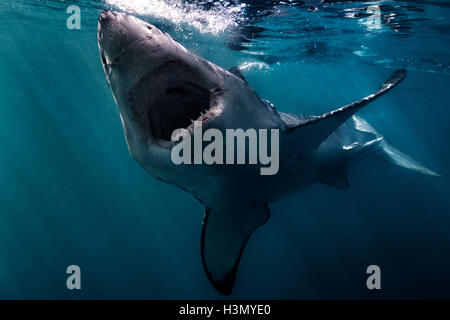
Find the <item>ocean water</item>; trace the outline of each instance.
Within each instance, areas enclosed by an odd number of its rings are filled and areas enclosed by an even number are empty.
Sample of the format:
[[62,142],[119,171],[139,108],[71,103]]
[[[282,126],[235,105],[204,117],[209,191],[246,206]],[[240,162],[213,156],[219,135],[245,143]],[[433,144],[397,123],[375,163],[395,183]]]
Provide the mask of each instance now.
[[[96,39],[98,14],[105,9],[128,12],[158,26],[195,53],[225,68],[239,66],[251,86],[283,112],[321,114],[370,94],[397,68],[408,68],[408,76],[402,84],[358,113],[398,149],[441,175],[437,177],[428,176],[375,159],[366,159],[349,169],[350,188],[345,190],[314,184],[270,205],[272,216],[268,223],[256,231],[249,242],[242,258],[232,298],[315,299],[333,299],[450,298],[450,116],[450,4],[446,0],[423,1],[284,1],[81,0],[77,1],[35,0],[1,0],[0,8],[0,299],[117,298],[198,299],[223,298],[208,282],[200,258],[200,237],[204,208],[187,193],[152,178],[128,154],[118,113],[101,66]],[[82,274],[82,290],[66,289],[66,267],[79,264]],[[381,290],[368,290],[366,268],[373,263],[381,268]],[[81,7],[81,30],[69,30],[66,25],[70,4]]]

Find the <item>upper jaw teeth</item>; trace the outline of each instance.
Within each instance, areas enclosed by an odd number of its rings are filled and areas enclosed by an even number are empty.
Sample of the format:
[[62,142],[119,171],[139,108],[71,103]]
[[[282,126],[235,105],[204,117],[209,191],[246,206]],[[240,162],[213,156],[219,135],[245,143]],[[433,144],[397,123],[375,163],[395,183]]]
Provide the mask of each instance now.
[[200,122],[204,123],[208,121],[214,114],[211,110],[206,110],[208,111],[202,112],[201,111],[200,116],[196,119],[195,120],[191,119],[191,123],[186,129],[192,132],[193,131],[194,123],[195,122]]

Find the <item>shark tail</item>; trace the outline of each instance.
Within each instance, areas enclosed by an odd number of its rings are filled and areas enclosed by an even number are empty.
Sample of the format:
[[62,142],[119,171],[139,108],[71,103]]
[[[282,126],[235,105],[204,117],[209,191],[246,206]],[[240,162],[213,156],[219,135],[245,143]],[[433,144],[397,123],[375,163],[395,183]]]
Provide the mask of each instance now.
[[380,155],[391,163],[409,170],[412,170],[422,174],[439,177],[441,175],[430,169],[394,147],[387,142],[382,135],[381,135],[367,122],[363,119],[357,116],[352,116],[350,126],[355,130],[353,135],[362,136],[371,136],[371,139],[365,140],[347,145],[343,147],[347,152],[349,161],[355,160],[370,154],[376,154]]

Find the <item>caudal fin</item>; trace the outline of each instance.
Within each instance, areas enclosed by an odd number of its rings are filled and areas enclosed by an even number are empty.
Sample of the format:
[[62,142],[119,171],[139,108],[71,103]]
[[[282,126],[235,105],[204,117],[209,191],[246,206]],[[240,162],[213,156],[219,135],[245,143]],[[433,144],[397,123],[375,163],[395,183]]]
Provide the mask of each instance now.
[[358,155],[364,155],[359,151],[368,152],[376,152],[382,155],[392,163],[407,169],[419,172],[420,173],[432,176],[441,176],[441,175],[429,169],[409,156],[405,154],[389,144],[370,124],[360,117],[354,116],[352,118],[352,126],[359,132],[369,133],[374,135],[376,138],[364,144],[364,150],[349,148],[348,152],[354,152],[356,157]]

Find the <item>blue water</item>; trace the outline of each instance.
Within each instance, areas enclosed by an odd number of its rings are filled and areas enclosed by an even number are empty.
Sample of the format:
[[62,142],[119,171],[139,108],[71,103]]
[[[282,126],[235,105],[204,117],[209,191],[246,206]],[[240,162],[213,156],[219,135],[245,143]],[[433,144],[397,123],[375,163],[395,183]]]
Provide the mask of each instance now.
[[[1,0],[0,8],[0,298],[149,298],[172,299],[223,298],[210,285],[203,270],[200,257],[200,235],[204,208],[187,193],[151,178],[128,154],[117,109],[104,77],[97,48],[97,18],[102,9],[122,10],[134,14],[166,31],[192,51],[225,68],[240,66],[250,85],[283,112],[321,114],[371,93],[397,68],[407,68],[409,72],[405,81],[391,92],[358,113],[382,134],[394,146],[443,176],[438,178],[406,170],[378,160],[365,160],[349,170],[350,189],[342,190],[315,184],[271,205],[272,218],[252,236],[242,258],[232,298],[318,299],[329,298],[450,298],[450,116],[450,6],[446,0],[422,1],[380,1],[339,3],[335,1],[251,1],[107,0],[101,1]],[[82,290],[69,291],[66,287],[66,267],[73,264],[80,265],[82,272]],[[372,264],[381,266],[381,290],[369,291],[366,287],[366,267]],[[66,8],[73,3],[81,8],[81,30],[68,30]],[[379,5],[380,19],[376,20],[367,10],[369,5]]]

